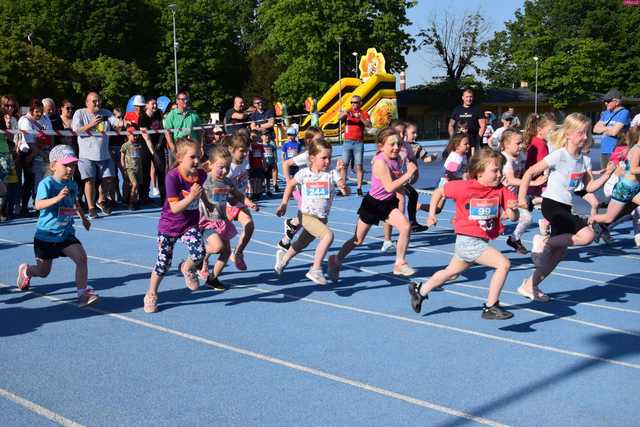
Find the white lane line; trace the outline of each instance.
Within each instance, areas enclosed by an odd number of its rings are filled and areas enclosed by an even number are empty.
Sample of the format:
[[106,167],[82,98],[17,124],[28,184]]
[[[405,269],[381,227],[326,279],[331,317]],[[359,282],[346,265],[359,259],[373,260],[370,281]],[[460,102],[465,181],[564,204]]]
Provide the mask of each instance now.
[[17,395],[5,389],[0,388],[0,396],[21,406],[30,411],[62,426],[69,427],[83,427],[83,425],[69,419],[44,407],[24,398]]
[[[124,315],[114,313],[90,306],[84,308],[90,311],[114,318],[149,329],[176,336],[181,338],[208,346],[228,351],[311,375],[373,393],[438,412],[457,417],[485,425],[496,427],[507,427],[507,425],[493,420],[473,415],[453,408],[417,398],[356,380],[300,364],[217,341],[137,319]],[[26,291],[35,294],[48,300],[78,307],[75,303],[30,290]],[[62,424],[57,420],[51,419],[65,426],[80,426],[74,423],[62,417],[62,419],[74,424]],[[10,288],[7,284],[0,283],[0,287]],[[53,415],[57,415],[43,408],[39,407]]]
[[[556,347],[537,344],[528,342],[475,331],[418,319],[414,319],[386,313],[318,300],[306,297],[302,298],[288,294],[283,291],[266,289],[257,287],[238,285],[228,280],[228,283],[247,289],[254,289],[258,292],[280,294],[293,299],[327,306],[380,317],[403,321],[415,324],[419,324],[462,333],[469,335],[476,336],[548,351],[612,364],[631,368],[640,369],[640,364],[636,364],[609,359],[578,352],[571,351]],[[147,270],[152,270],[152,267],[118,260],[95,256],[88,255],[88,258],[98,260],[102,262],[124,265],[140,268]],[[444,291],[457,295],[462,295],[476,299],[485,299],[468,295],[454,291]],[[4,239],[0,239],[0,241],[5,241],[17,243],[23,242],[11,241]],[[259,253],[268,256],[275,256],[271,254]],[[359,270],[367,272],[366,268]],[[31,243],[22,243],[27,245],[32,245]],[[402,280],[394,276],[391,277]]]

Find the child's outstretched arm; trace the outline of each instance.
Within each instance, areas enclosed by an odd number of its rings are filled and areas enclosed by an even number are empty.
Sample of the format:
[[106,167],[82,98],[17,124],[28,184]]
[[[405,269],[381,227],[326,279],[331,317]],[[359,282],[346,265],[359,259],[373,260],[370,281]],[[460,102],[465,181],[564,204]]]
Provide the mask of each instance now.
[[243,200],[243,204],[249,208],[255,211],[259,211],[259,207],[249,198],[247,197],[239,191],[237,189],[233,188],[231,192],[232,192],[233,197],[237,200]]
[[532,177],[537,176],[541,174],[549,168],[549,167],[545,160],[542,160],[532,166],[526,171],[521,179],[520,184],[518,195],[518,205],[523,208],[527,208],[528,206],[527,200],[526,198],[531,181]]
[[280,217],[286,213],[287,205],[296,185],[299,183],[292,177],[287,183],[280,206],[276,209],[276,215]]
[[607,166],[603,174],[597,179],[593,179],[591,171],[587,171],[583,179],[585,184],[585,188],[587,192],[592,193],[596,191],[604,185],[616,169],[616,165],[610,162]]

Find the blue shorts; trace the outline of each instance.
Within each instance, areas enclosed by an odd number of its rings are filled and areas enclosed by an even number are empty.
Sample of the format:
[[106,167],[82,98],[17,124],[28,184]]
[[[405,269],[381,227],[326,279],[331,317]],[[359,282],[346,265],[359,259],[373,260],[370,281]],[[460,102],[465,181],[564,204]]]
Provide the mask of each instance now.
[[347,168],[352,161],[355,166],[363,166],[364,147],[364,143],[361,141],[345,140],[343,146],[343,160]]
[[611,196],[612,200],[621,203],[625,204],[631,201],[640,191],[640,183],[636,182],[630,181],[622,177],[615,185],[612,191]]

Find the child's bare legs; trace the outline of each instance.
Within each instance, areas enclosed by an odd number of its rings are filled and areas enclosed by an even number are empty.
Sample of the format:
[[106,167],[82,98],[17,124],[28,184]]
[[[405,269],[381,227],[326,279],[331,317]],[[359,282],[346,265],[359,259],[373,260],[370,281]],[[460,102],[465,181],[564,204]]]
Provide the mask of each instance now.
[[495,271],[490,280],[490,286],[486,305],[490,307],[497,303],[508,273],[510,268],[510,261],[500,252],[494,248],[489,246],[475,261],[476,263],[493,268]]
[[593,193],[587,193],[583,196],[583,200],[585,200],[590,206],[590,216],[594,216],[598,214],[597,210],[599,203],[598,199],[596,197]]
[[[206,244],[206,252],[205,261],[208,261],[208,257],[212,254],[219,254],[219,256],[213,267],[213,277],[219,277],[219,276],[226,265],[231,254],[231,250],[229,242],[221,239],[219,235],[213,234],[208,237]],[[208,264],[203,261],[203,271],[208,268]]]
[[242,254],[245,248],[249,242],[253,234],[254,230],[254,223],[250,213],[248,212],[247,208],[243,208],[238,215],[238,221],[243,227],[243,231],[240,237],[237,245],[235,251],[236,254]]
[[150,280],[149,287],[147,291],[147,295],[156,295],[161,281],[162,281],[162,276],[159,276],[154,270],[151,274]]
[[[392,225],[386,221],[383,224],[383,252],[385,249],[385,244],[390,245],[392,242]],[[398,209],[402,213],[404,212],[405,200],[405,195],[402,193],[397,193],[396,196],[398,199]],[[391,245],[389,248],[393,248]]]
[[51,270],[52,266],[52,260],[45,260],[36,258],[36,265],[28,265],[26,272],[28,277],[40,277],[44,278],[48,276]]
[[383,224],[383,237],[384,241],[391,241],[392,239],[392,226],[388,223],[385,221]]
[[[76,271],[75,275],[76,281],[76,287],[79,289],[83,289],[87,287],[88,277],[88,268],[87,255],[82,245],[78,244],[73,244],[63,249],[62,252],[76,264]],[[51,267],[51,261],[49,261],[49,270]]]
[[395,266],[400,266],[406,264],[405,257],[409,241],[411,226],[408,220],[399,209],[393,209],[389,215],[387,222],[398,230],[399,234],[397,245]]
[[328,230],[320,240],[318,244],[314,255],[313,268],[315,270],[322,270],[322,263],[334,239],[334,233]]
[[613,222],[623,209],[625,205],[624,203],[621,203],[614,200],[611,200],[608,205],[607,210],[604,214],[592,214],[592,219],[594,222],[606,224]]
[[271,177],[273,186],[276,191],[278,188],[278,170],[277,165],[274,165],[271,170]]
[[130,204],[132,205],[137,203],[139,199],[138,190],[138,185],[136,181],[132,181],[131,184],[130,200]]
[[472,265],[464,261],[457,256],[454,255],[445,269],[440,270],[435,273],[426,281],[421,284],[420,289],[420,295],[425,296],[434,289],[441,286],[453,277],[458,275],[470,267]]
[[358,219],[354,236],[353,236],[343,244],[337,255],[337,260],[340,264],[348,254],[356,247],[362,244],[366,236],[372,225],[364,223],[362,220]]

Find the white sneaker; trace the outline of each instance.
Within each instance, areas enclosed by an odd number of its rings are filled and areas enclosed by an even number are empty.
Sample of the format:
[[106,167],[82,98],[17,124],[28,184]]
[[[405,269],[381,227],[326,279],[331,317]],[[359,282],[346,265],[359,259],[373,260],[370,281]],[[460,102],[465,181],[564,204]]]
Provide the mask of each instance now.
[[154,197],[159,197],[160,195],[159,189],[155,187],[154,186],[151,190],[151,196]]
[[286,252],[279,250],[278,250],[276,254],[276,260],[274,268],[275,272],[279,275],[281,275],[283,270],[286,266],[286,264],[284,261],[284,257],[286,254]]
[[313,270],[309,270],[306,274],[306,277],[313,282],[319,285],[326,285],[327,281],[321,269],[316,270],[312,269]]
[[640,248],[640,234],[636,234],[634,238],[636,248]]
[[393,242],[392,241],[384,240],[381,248],[381,252],[386,253],[391,252],[395,250],[395,246]]

